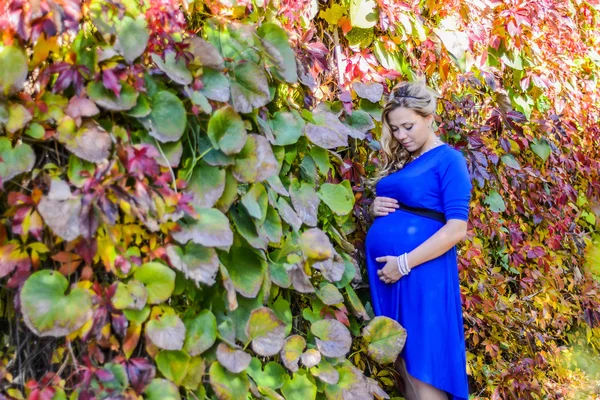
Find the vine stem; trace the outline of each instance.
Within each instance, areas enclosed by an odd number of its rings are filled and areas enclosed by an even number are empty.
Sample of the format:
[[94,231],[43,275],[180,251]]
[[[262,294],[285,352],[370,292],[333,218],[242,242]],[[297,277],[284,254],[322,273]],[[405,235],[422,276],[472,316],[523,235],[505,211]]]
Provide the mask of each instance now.
[[177,193],[178,193],[176,185],[176,178],[173,170],[169,161],[156,138],[154,138],[155,143],[158,150],[165,161],[170,171],[173,182],[173,189],[177,195]]

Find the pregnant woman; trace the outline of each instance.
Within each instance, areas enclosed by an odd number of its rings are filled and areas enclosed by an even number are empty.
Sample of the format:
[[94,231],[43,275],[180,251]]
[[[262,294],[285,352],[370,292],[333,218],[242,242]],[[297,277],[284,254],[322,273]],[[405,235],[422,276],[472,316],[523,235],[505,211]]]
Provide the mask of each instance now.
[[433,124],[437,95],[424,84],[403,82],[393,89],[382,116],[383,126],[381,140],[384,158],[376,186],[376,197],[370,209],[375,219],[366,237],[366,256],[374,313],[397,320],[407,331],[406,345],[395,363],[402,379],[401,390],[407,400],[468,399],[465,344],[455,245],[466,237],[471,184],[465,161],[461,153],[440,141],[434,133]]

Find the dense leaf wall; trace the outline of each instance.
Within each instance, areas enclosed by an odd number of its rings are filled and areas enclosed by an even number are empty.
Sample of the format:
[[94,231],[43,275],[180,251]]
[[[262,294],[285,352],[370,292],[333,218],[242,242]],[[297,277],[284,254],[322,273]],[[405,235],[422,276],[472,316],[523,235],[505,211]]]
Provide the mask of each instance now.
[[555,397],[590,389],[598,347],[600,310],[597,281],[583,258],[597,224],[599,192],[598,117],[600,113],[598,4],[594,2],[422,2],[418,4],[357,0],[321,5],[315,1],[100,2],[7,2],[1,22],[4,44],[0,52],[1,121],[5,135],[0,137],[3,227],[0,235],[3,321],[8,328],[0,370],[6,394],[59,399],[70,393],[81,398],[132,397],[246,398],[381,398],[394,391],[390,363],[406,338],[402,328],[387,319],[373,319],[363,281],[362,242],[369,223],[366,208],[372,195],[364,183],[376,166],[381,107],[391,84],[400,79],[425,79],[441,93],[439,131],[443,138],[465,152],[475,184],[468,240],[461,247],[461,282],[473,393],[484,398]]

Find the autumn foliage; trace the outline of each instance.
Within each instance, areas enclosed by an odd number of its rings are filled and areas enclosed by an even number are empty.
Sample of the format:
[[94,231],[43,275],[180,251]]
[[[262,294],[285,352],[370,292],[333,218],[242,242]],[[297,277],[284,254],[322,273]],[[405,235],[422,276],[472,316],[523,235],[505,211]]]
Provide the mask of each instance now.
[[322,4],[314,0],[172,1],[7,1],[0,18],[0,184],[0,302],[1,306],[0,397],[41,399],[90,398],[333,399],[387,398],[395,396],[393,362],[407,335],[394,320],[373,317],[365,282],[362,246],[369,219],[366,209],[373,194],[365,183],[378,165],[381,107],[391,86],[399,80],[424,79],[440,93],[438,129],[441,138],[464,152],[474,183],[468,238],[460,247],[460,271],[471,391],[479,399],[591,397],[600,372],[594,364],[600,345],[600,248],[593,238],[600,223],[600,5],[599,1],[424,1],[414,4],[395,1],[351,0]]

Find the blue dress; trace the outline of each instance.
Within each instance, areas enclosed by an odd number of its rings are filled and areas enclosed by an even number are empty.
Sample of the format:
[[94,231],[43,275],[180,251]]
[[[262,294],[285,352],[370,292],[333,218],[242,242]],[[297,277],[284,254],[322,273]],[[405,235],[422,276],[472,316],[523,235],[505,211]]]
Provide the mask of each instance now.
[[[410,274],[391,284],[382,283],[377,274],[377,270],[384,267],[384,263],[375,261],[377,257],[390,255],[395,256],[411,251],[424,242],[442,227],[443,223],[398,209],[385,217],[376,217],[366,237],[366,258],[374,313],[392,318],[400,323],[407,331],[407,340],[402,353],[408,373],[418,379],[448,393],[453,400],[469,399],[466,369],[466,355],[456,253],[455,247],[439,257],[415,267]],[[465,160],[461,153],[445,143],[424,154],[401,169],[381,179],[376,186],[376,195],[394,198],[408,206],[431,209],[444,213],[447,220],[452,219],[467,220],[471,188],[471,183]]]

